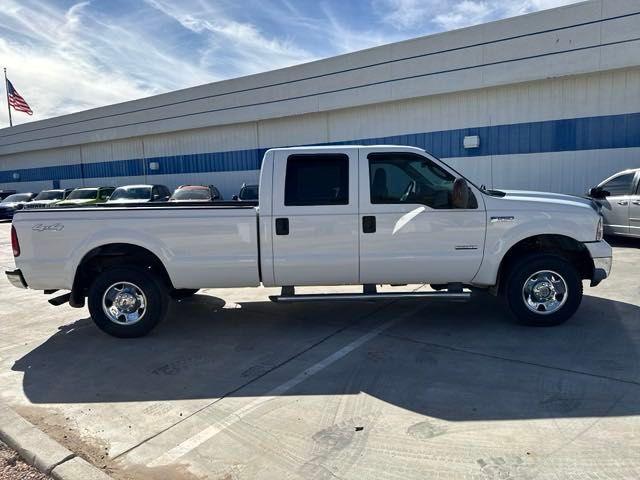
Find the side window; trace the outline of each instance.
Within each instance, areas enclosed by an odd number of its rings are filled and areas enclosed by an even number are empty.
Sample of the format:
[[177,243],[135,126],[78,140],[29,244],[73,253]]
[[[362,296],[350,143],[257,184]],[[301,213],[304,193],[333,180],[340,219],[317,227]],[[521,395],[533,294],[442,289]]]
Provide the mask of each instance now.
[[349,194],[348,190],[349,178],[349,160],[347,155],[341,154],[303,154],[303,155],[290,155],[287,160],[285,186],[285,206],[334,205],[345,205],[349,203]]
[[609,192],[611,196],[627,195],[631,193],[635,173],[630,173],[626,174],[620,175],[610,180],[602,185],[602,189]]
[[370,188],[370,200],[372,204],[396,204],[407,203],[422,204],[435,209],[450,209],[454,208],[473,209],[477,208],[477,200],[469,188],[461,194],[454,195],[454,189],[462,188],[464,182],[460,185],[454,176],[429,159],[413,153],[390,152],[386,153],[373,153],[368,156],[369,164]]

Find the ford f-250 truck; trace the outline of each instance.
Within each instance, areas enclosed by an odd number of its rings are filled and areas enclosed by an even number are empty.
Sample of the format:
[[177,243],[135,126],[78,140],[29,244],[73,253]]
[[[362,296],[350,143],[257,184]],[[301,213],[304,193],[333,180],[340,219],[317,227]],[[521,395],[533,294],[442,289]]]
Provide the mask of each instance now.
[[[570,196],[535,192],[495,191],[477,187],[450,167],[419,148],[392,146],[327,146],[267,150],[262,163],[258,203],[164,204],[122,208],[103,206],[91,208],[25,210],[17,213],[12,226],[12,242],[17,270],[6,273],[13,285],[51,292],[62,288],[71,292],[49,301],[83,307],[86,299],[92,318],[101,329],[120,338],[145,335],[163,318],[171,295],[185,296],[207,287],[280,286],[283,293],[270,299],[281,302],[409,297],[440,297],[465,300],[476,287],[504,297],[513,315],[523,323],[534,325],[556,325],[574,315],[582,299],[584,278],[596,285],[610,274],[612,249],[602,238],[602,218],[590,200]],[[352,294],[296,295],[296,285],[363,285],[362,293]],[[434,291],[378,293],[376,285],[430,283]]]

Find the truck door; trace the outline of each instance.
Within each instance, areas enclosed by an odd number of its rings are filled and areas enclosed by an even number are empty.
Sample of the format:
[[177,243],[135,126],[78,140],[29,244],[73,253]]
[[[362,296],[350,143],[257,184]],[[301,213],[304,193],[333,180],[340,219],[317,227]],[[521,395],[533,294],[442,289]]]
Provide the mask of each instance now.
[[273,259],[274,277],[276,285],[326,285],[358,283],[358,200],[357,191],[358,163],[358,148],[344,149],[337,148],[316,153],[308,151],[284,150],[276,151],[274,161],[273,186]]
[[360,283],[429,283],[470,282],[477,272],[483,257],[486,223],[486,213],[481,194],[471,187],[464,205],[453,200],[452,196],[456,175],[434,159],[419,151],[400,152],[391,148],[360,148],[360,226]]

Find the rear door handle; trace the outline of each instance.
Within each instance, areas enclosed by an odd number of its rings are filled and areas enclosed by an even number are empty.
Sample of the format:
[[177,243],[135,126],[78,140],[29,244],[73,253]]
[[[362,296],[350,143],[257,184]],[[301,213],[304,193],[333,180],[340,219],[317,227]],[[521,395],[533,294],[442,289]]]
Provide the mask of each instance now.
[[632,201],[633,204],[636,205],[640,205],[640,200],[636,200]]
[[289,235],[289,219],[287,218],[276,218],[275,222],[276,234],[277,235]]
[[375,233],[376,231],[376,217],[374,216],[363,216],[362,219],[362,225],[363,233]]
[[617,203],[620,205],[624,206],[628,205],[628,201],[618,201]]

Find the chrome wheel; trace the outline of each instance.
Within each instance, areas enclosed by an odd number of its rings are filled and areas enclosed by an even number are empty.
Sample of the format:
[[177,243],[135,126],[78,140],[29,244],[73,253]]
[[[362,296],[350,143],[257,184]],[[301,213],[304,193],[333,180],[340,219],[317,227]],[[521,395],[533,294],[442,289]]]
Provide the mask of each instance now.
[[145,315],[147,308],[147,300],[145,294],[139,287],[132,283],[128,282],[117,282],[106,289],[102,299],[102,307],[105,314],[112,322],[121,325],[132,325],[140,321]]
[[525,282],[522,291],[523,300],[528,309],[537,314],[545,315],[557,312],[565,303],[568,297],[568,292],[567,283],[561,275],[553,271],[543,270],[531,275]]

